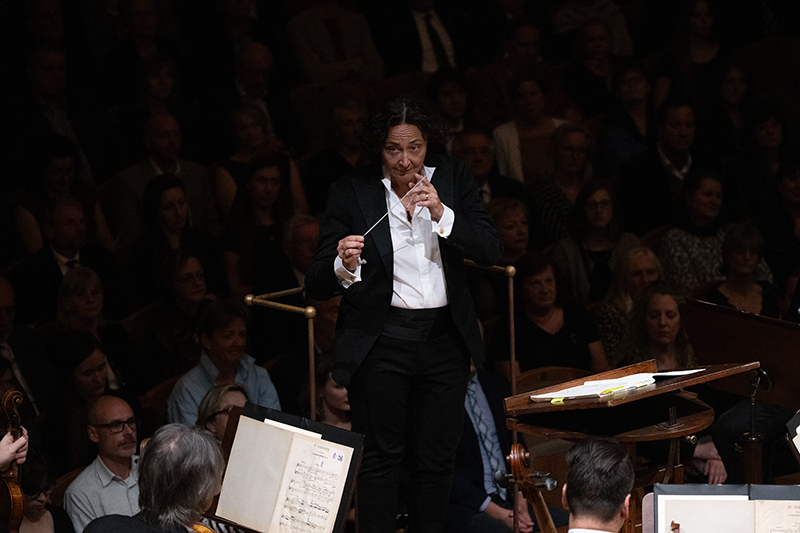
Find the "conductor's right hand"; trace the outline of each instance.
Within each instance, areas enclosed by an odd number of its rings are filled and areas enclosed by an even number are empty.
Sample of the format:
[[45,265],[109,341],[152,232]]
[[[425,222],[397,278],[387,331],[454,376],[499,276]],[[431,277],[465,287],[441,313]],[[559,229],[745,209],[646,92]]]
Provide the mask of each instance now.
[[354,272],[358,266],[361,252],[364,245],[364,237],[359,235],[350,235],[339,241],[337,248],[337,252],[343,263],[343,264],[349,271]]

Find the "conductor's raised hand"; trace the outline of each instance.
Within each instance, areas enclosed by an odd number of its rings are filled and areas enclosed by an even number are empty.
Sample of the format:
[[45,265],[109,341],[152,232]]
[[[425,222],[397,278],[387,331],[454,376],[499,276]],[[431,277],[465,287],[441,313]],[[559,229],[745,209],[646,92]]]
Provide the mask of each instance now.
[[440,200],[436,189],[427,178],[420,174],[416,174],[417,182],[409,182],[408,187],[414,191],[409,194],[410,201],[409,210],[410,212],[414,206],[419,206],[428,208],[433,221],[438,222],[444,213],[444,206]]
[[359,235],[350,235],[340,240],[337,247],[337,252],[342,261],[345,268],[352,272],[354,272],[358,266],[362,248],[364,245],[364,237]]

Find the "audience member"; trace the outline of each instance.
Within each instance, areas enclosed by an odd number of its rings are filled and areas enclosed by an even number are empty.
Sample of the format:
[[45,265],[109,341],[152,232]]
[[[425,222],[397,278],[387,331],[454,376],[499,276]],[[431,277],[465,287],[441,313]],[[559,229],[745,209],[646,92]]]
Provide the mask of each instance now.
[[798,231],[800,218],[800,159],[793,157],[783,162],[777,173],[777,198],[771,203],[771,208],[761,213],[759,220],[759,228],[764,238],[764,257],[774,276],[776,286],[784,287],[787,279],[800,265],[800,231]]
[[331,375],[334,363],[332,353],[329,351],[320,355],[316,360],[315,382],[316,398],[316,420],[331,425],[347,430],[352,429],[351,411],[346,387],[335,382]]
[[118,514],[103,517],[90,524],[86,529],[86,533],[139,533],[143,532],[162,533],[190,530],[198,523],[212,500],[220,491],[225,464],[218,444],[208,432],[176,424],[171,424],[162,427],[156,432],[143,452],[139,471],[141,512],[131,517]]
[[54,133],[42,146],[42,152],[36,162],[29,182],[16,196],[14,218],[16,228],[27,254],[31,254],[44,247],[44,239],[42,227],[48,203],[60,198],[74,197],[80,200],[85,214],[88,241],[114,251],[115,242],[108,227],[93,186],[79,179],[81,159],[76,146],[69,138]]
[[22,533],[40,532],[45,533],[76,533],[68,514],[62,507],[50,504],[50,496],[54,489],[56,480],[50,467],[40,455],[36,452],[29,454],[25,463],[20,469],[20,487],[23,498],[23,515],[19,530]]
[[617,67],[613,77],[613,85],[615,101],[605,118],[598,134],[598,152],[595,164],[595,172],[598,178],[616,178],[622,165],[634,157],[642,153],[655,144],[656,138],[655,115],[651,105],[650,95],[651,89],[647,72],[643,64],[639,62],[629,62]]
[[581,24],[577,45],[577,54],[567,65],[563,74],[563,82],[566,93],[578,106],[584,119],[588,120],[612,110],[613,96],[611,90],[611,82],[617,60],[612,51],[613,37],[610,27],[604,19],[592,18]]
[[596,306],[592,313],[599,332],[606,356],[612,368],[617,367],[624,354],[622,350],[622,341],[626,337],[629,324],[629,317],[635,302],[646,287],[663,277],[661,266],[654,252],[647,247],[634,247],[627,251],[619,261],[612,274],[612,279],[606,298]]
[[186,197],[192,217],[191,221],[193,225],[213,235],[219,235],[220,227],[213,201],[207,170],[202,165],[181,158],[181,131],[176,118],[168,114],[159,114],[148,117],[144,134],[144,143],[148,153],[147,158],[124,170],[113,179],[110,195],[110,204],[106,209],[113,211],[115,232],[119,239],[131,239],[142,231],[141,217],[143,196],[148,183],[155,177],[164,174],[173,174],[182,180],[186,191]]
[[594,181],[586,184],[577,196],[570,215],[570,236],[558,241],[553,252],[553,260],[557,270],[563,274],[568,287],[574,300],[584,305],[593,303],[604,299],[611,283],[613,269],[627,251],[637,245],[639,241],[634,235],[623,231],[619,216],[615,214],[610,186],[604,182]]
[[17,310],[17,323],[32,325],[42,325],[55,319],[58,294],[63,277],[68,271],[77,266],[91,267],[101,280],[105,290],[104,315],[113,319],[122,319],[129,310],[129,298],[116,264],[110,252],[105,248],[87,243],[87,233],[84,212],[80,201],[75,198],[60,198],[53,201],[48,207],[42,227],[46,245],[17,265],[11,273],[10,278],[18,297]]
[[308,215],[296,215],[287,221],[283,237],[283,251],[291,266],[298,286],[303,287],[305,283],[304,279],[313,259],[319,237],[319,220]]
[[[426,96],[445,124],[446,130],[446,141],[443,149],[448,155],[452,155],[452,148],[454,137],[464,129],[464,123],[467,110],[467,90],[465,77],[456,70],[444,68],[434,73],[428,80],[426,87]],[[433,150],[438,151],[441,147],[431,146]]]
[[540,184],[531,194],[532,213],[536,217],[533,225],[538,246],[543,247],[569,236],[569,217],[574,203],[581,189],[591,177],[591,167],[589,163],[592,159],[594,148],[594,139],[588,128],[568,123],[562,125],[554,132],[551,144],[549,178]]
[[343,8],[338,0],[314,0],[309,7],[295,15],[288,23],[287,31],[298,62],[306,79],[311,82],[340,82],[373,83],[383,78],[383,68],[382,61],[373,41],[366,19],[360,14],[352,10]]
[[33,420],[46,411],[53,401],[54,370],[48,358],[47,352],[39,337],[26,328],[14,325],[16,301],[13,287],[7,279],[0,277],[0,358],[7,363],[19,391],[23,393],[23,402],[20,408],[22,420]]
[[612,533],[618,533],[629,518],[631,494],[634,482],[634,465],[624,450],[616,441],[597,437],[590,437],[574,445],[567,454],[566,458],[568,469],[567,480],[562,489],[562,506],[569,511],[569,531],[573,532],[598,531]]
[[187,203],[184,183],[176,176],[169,174],[163,174],[153,178],[146,186],[142,199],[142,218],[143,234],[133,243],[127,256],[128,274],[137,307],[159,300],[164,295],[164,288],[160,282],[165,258],[171,252],[177,250],[192,250],[201,257],[206,269],[205,274],[212,291],[217,293],[224,292],[225,283],[221,259],[221,249],[212,237],[201,229],[190,225],[190,212]]
[[247,340],[247,321],[249,317],[247,311],[241,303],[233,300],[224,300],[210,303],[205,310],[200,323],[199,334],[204,350],[199,364],[181,377],[170,395],[168,403],[169,421],[190,424],[197,420],[197,411],[199,404],[206,392],[216,384],[230,384],[234,383],[243,387],[252,401],[258,405],[279,410],[280,406],[276,390],[266,370],[255,365],[255,360],[244,352]]
[[[664,272],[664,278],[679,294],[686,294],[695,287],[721,281],[724,276],[721,269],[723,261],[722,246],[729,226],[722,224],[721,216],[723,199],[723,186],[718,175],[707,172],[699,172],[688,175],[684,183],[681,209],[677,226],[668,230],[661,241],[659,255]],[[771,272],[764,261],[758,267],[757,279],[771,281]]]
[[456,136],[453,142],[452,155],[465,161],[477,184],[482,198],[487,206],[494,198],[514,198],[522,200],[526,197],[524,186],[517,181],[500,174],[496,164],[494,144],[492,138],[484,129],[474,126],[468,126]]
[[553,24],[555,32],[559,34],[574,32],[583,28],[586,22],[593,19],[602,21],[608,30],[609,47],[615,56],[626,57],[631,56],[633,52],[631,39],[624,14],[618,5],[610,0],[568,0],[553,13]]
[[692,167],[692,157],[690,152],[695,132],[694,109],[688,102],[678,99],[672,99],[664,102],[659,108],[657,117],[658,123],[658,137],[656,145],[630,160],[621,167],[617,188],[619,207],[625,228],[640,237],[657,227],[675,222],[675,205],[682,193],[684,180]]
[[304,188],[308,201],[308,212],[315,216],[323,212],[327,201],[328,189],[333,182],[366,163],[367,159],[361,147],[360,138],[366,115],[366,111],[363,104],[353,100],[349,100],[334,105],[331,111],[330,119],[331,145],[325,149],[309,156],[302,174]]
[[511,83],[509,92],[514,96],[514,119],[499,126],[493,132],[499,173],[524,184],[529,191],[545,180],[544,179],[551,150],[551,139],[555,131],[565,121],[546,115],[545,96],[538,80],[529,75]]
[[[516,312],[516,374],[532,369],[550,366],[573,367],[599,372],[605,370],[608,365],[598,333],[589,316],[580,305],[567,299],[556,280],[556,275],[551,261],[541,252],[533,252],[519,260],[516,278],[520,305]],[[510,379],[511,371],[509,357],[509,339],[507,335],[495,335],[486,352],[494,359],[498,370]],[[499,331],[508,330],[501,325]]]
[[82,531],[93,519],[114,514],[132,516],[140,512],[139,497],[137,443],[137,421],[130,406],[120,398],[112,396],[101,396],[91,404],[86,429],[90,440],[97,445],[97,457],[69,486],[64,495],[64,506],[77,531]]
[[751,224],[746,223],[731,226],[727,231],[721,247],[722,262],[721,269],[724,279],[703,295],[702,300],[756,314],[779,319],[780,310],[778,293],[770,284],[757,278],[757,271],[762,258],[763,240],[757,228]]
[[198,412],[196,424],[196,428],[208,430],[220,443],[224,436],[228,421],[228,415],[233,407],[243,407],[248,400],[245,389],[238,385],[232,384],[221,384],[213,387],[205,394],[198,407]]

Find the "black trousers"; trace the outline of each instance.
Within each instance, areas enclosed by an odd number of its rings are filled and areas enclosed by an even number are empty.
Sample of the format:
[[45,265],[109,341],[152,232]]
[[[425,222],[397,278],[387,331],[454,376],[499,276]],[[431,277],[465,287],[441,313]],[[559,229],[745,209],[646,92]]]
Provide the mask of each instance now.
[[463,427],[464,401],[469,373],[469,362],[467,353],[449,318],[449,309],[409,311],[393,309],[384,332],[353,378],[348,391],[353,418],[353,430],[366,434],[365,449],[357,485],[356,504],[360,531],[368,533],[394,533],[397,512],[399,474],[404,466],[408,468],[410,486],[408,496],[408,533],[437,533],[442,531],[455,464],[455,454]]

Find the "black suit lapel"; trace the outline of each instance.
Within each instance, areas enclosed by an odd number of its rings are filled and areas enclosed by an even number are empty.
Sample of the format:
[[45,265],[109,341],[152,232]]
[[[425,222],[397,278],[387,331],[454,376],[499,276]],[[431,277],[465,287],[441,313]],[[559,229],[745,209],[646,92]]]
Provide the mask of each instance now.
[[377,179],[366,181],[354,180],[354,189],[366,224],[365,231],[372,227],[379,219],[381,221],[369,233],[365,239],[365,256],[374,256],[366,248],[373,246],[390,276],[393,274],[393,265],[392,244],[388,216],[384,217],[387,212],[385,193],[385,188],[381,180]]

